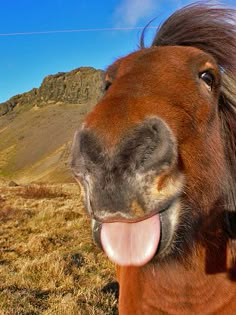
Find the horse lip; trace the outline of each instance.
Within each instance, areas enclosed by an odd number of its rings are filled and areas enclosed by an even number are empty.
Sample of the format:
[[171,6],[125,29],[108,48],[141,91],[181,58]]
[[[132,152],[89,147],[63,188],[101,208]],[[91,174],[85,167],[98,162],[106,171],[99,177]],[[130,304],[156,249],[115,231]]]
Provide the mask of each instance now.
[[174,202],[175,203],[179,196],[177,196],[160,205],[160,207],[159,207],[153,211],[141,217],[135,218],[127,218],[120,216],[109,216],[109,215],[106,217],[99,217],[93,213],[92,215],[92,219],[93,219],[99,223],[101,224],[106,223],[122,222],[123,223],[135,223],[146,220],[147,219],[155,215],[160,215],[160,219],[161,218],[163,213],[167,211],[171,206]]
[[147,219],[155,215],[159,214],[158,210],[153,212],[147,215],[137,218],[133,218],[115,217],[116,216],[112,217],[113,216],[106,218],[100,218],[95,215],[92,216],[92,220],[93,219],[98,222],[102,224],[103,223],[112,223],[116,222],[129,223],[136,223]]

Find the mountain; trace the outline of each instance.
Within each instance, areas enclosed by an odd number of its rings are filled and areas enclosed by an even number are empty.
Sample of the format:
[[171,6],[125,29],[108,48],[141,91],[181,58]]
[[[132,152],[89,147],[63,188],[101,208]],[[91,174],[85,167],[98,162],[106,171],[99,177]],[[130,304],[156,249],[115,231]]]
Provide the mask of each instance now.
[[0,105],[0,176],[20,182],[25,183],[35,181],[60,182],[71,181],[71,176],[69,168],[70,147],[75,130],[79,128],[84,117],[93,107],[102,95],[103,89],[103,71],[88,67],[82,67],[69,72],[65,72],[47,76],[43,81],[39,88],[35,88],[26,93],[14,96]]

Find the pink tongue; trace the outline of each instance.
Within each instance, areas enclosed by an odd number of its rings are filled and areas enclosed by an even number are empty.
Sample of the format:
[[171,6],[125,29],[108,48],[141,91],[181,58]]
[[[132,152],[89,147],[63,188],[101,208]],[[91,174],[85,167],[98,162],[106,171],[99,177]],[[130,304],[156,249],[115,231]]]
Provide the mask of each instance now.
[[160,238],[160,220],[159,215],[155,215],[145,220],[134,223],[125,223],[121,222],[107,223],[102,223],[101,236],[101,242],[104,250],[109,258],[114,262],[119,265],[133,265],[140,266],[146,264],[155,254]]

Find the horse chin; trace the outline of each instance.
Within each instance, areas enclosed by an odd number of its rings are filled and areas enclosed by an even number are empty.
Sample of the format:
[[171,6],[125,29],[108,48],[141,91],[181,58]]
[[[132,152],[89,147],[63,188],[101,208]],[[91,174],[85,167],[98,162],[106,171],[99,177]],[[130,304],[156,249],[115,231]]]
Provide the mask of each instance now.
[[[172,253],[175,236],[179,220],[181,207],[179,198],[177,198],[166,208],[159,213],[155,212],[152,216],[146,217],[142,220],[130,222],[131,221],[123,222],[102,222],[92,218],[92,231],[94,243],[107,254],[110,259],[114,262],[121,265],[132,265],[141,266],[153,260],[154,261],[162,260]],[[108,225],[110,230],[114,228],[114,235],[118,234],[119,238],[110,242],[108,247],[119,244],[118,249],[122,251],[129,250],[128,246],[119,243],[126,243],[124,240],[120,241],[120,235],[124,225],[126,225],[126,229],[133,229],[135,224],[136,225],[140,224],[139,228],[143,232],[138,233],[139,241],[142,242],[144,238],[151,237],[150,241],[146,241],[148,248],[153,248],[148,253],[144,252],[143,259],[138,259],[125,262],[114,259],[104,247],[104,235],[103,231]],[[145,225],[149,235],[144,233]],[[145,242],[141,247],[142,251],[145,244]],[[129,251],[133,251],[132,246]]]

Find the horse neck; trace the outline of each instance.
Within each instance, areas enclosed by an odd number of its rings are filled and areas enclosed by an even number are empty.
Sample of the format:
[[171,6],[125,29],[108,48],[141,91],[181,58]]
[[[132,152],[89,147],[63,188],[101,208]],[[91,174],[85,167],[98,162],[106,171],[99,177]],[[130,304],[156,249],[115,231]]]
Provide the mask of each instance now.
[[205,314],[209,313],[220,314],[233,314],[236,308],[236,266],[235,261],[232,256],[228,244],[221,240],[217,247],[215,243],[205,246],[200,245],[185,262],[181,261],[175,261],[158,264],[159,263],[153,263],[143,267],[122,267],[118,268],[118,275],[120,286],[120,314],[130,314],[135,312],[135,314]]

